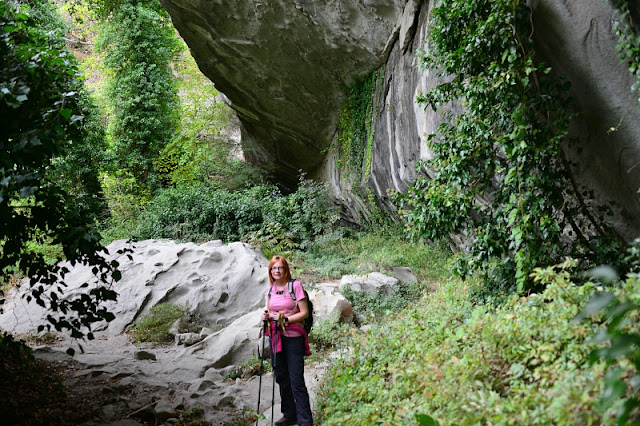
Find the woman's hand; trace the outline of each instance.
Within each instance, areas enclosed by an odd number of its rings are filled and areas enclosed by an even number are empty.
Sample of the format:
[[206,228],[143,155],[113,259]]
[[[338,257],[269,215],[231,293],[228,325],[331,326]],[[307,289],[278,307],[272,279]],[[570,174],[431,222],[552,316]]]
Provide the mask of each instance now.
[[273,311],[269,312],[263,312],[261,316],[261,320],[264,321],[266,321],[270,319],[276,321],[280,318],[279,317],[280,313],[276,311]]

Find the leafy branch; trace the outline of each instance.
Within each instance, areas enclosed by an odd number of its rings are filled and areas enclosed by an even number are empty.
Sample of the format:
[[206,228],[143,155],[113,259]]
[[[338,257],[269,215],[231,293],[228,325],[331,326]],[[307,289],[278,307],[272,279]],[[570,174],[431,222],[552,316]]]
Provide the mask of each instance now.
[[419,166],[430,174],[418,179],[406,194],[397,197],[410,237],[428,239],[449,238],[453,233],[468,238],[470,258],[458,261],[457,270],[462,276],[479,269],[488,285],[502,291],[524,291],[535,286],[529,275],[535,266],[554,264],[568,254],[585,262],[611,262],[620,243],[601,217],[594,215],[587,205],[591,202],[572,176],[569,162],[564,151],[574,142],[568,136],[569,125],[574,115],[568,95],[569,84],[551,73],[551,69],[535,60],[531,11],[523,0],[442,0],[432,13],[427,48],[420,60],[421,69],[436,70],[443,82],[430,92],[418,97],[417,102],[442,114],[444,121],[429,139],[434,158]]

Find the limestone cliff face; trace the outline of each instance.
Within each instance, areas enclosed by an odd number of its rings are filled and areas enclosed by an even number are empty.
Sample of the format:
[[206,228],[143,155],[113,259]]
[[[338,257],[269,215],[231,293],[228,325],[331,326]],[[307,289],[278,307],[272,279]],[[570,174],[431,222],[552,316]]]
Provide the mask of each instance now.
[[[428,14],[433,2],[416,0],[333,0],[320,2],[309,0],[235,0],[162,0],[176,26],[190,47],[201,69],[230,100],[241,121],[246,155],[253,161],[273,163],[282,182],[292,184],[300,169],[330,182],[336,197],[345,207],[345,216],[357,222],[366,208],[351,186],[360,184],[347,181],[342,174],[334,153],[328,148],[334,138],[345,85],[349,85],[353,78],[384,67],[384,80],[379,83],[376,94],[375,129],[370,173],[362,183],[370,188],[383,206],[390,207],[386,189],[404,190],[416,176],[415,166],[418,160],[430,157],[426,136],[434,132],[441,119],[437,112],[422,109],[414,100],[418,93],[427,91],[437,83],[430,74],[415,68],[415,59],[428,31]],[[640,201],[636,190],[640,187],[640,110],[636,107],[637,95],[631,92],[632,81],[627,68],[616,55],[617,38],[611,28],[612,8],[603,0],[528,0],[534,12],[535,37],[540,57],[572,82],[572,94],[581,113],[571,132],[580,139],[580,150],[570,154],[576,162],[575,175],[586,190],[593,190],[600,201],[615,201],[618,208],[616,226],[628,239],[640,234]]]
[[310,171],[317,167],[333,138],[343,94],[341,87],[350,84],[352,76],[364,74],[384,63],[386,50],[398,15],[402,14],[405,0],[367,0],[363,1],[333,0],[319,2],[310,0],[162,0],[176,27],[190,48],[200,68],[230,100],[241,121],[246,156],[251,160],[275,165],[278,174],[285,183],[295,183],[300,170]]

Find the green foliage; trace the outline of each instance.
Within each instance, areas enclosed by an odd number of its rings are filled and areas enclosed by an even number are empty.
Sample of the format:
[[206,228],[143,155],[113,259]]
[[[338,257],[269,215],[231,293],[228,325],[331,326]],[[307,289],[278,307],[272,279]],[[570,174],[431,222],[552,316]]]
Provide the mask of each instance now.
[[[99,205],[94,167],[90,162],[80,158],[93,140],[89,107],[83,95],[75,60],[65,45],[60,19],[47,1],[1,2],[0,7],[0,113],[4,120],[0,131],[0,275],[18,271],[30,277],[31,292],[26,298],[48,308],[51,313],[47,319],[57,330],[70,329],[73,337],[82,337],[83,329],[98,321],[113,319],[113,315],[100,306],[103,301],[115,299],[116,294],[107,287],[99,287],[89,294],[73,298],[62,298],[66,269],[57,265],[49,266],[43,252],[28,248],[45,244],[59,245],[65,258],[71,262],[92,265],[99,282],[110,283],[118,280],[117,262],[104,260],[94,223]],[[67,172],[85,181],[74,182],[58,176],[57,172]]]
[[[303,181],[296,192],[288,196],[283,196],[278,189],[272,186],[257,186],[249,189],[233,192],[203,186],[188,188],[184,187],[163,189],[148,205],[136,233],[136,238],[167,238],[183,240],[195,240],[222,239],[226,241],[236,241],[249,234],[261,231],[263,236],[270,235],[270,227],[273,223],[283,234],[277,237],[281,243],[286,238],[296,238],[287,245],[303,244],[331,227],[336,220],[335,208],[327,201],[325,186]],[[285,233],[291,233],[294,237],[287,237]]]
[[420,104],[443,113],[445,120],[429,141],[435,158],[421,166],[433,170],[432,176],[417,179],[406,195],[397,198],[402,209],[408,235],[417,239],[442,239],[454,234],[465,235],[469,242],[470,259],[461,257],[456,269],[462,276],[479,269],[491,291],[525,291],[534,285],[529,275],[535,266],[554,264],[569,254],[586,262],[617,263],[618,242],[612,240],[615,233],[587,208],[585,197],[572,177],[563,149],[572,115],[567,97],[568,84],[550,75],[550,69],[534,60],[530,9],[521,0],[444,0],[433,10],[430,28],[428,52],[421,60],[421,67],[437,71],[446,81],[417,99]]
[[105,134],[100,112],[84,88],[80,88],[79,108],[83,115],[82,126],[82,136],[76,140],[60,155],[53,158],[50,167],[47,172],[51,180],[54,181],[70,195],[76,199],[78,203],[84,205],[93,215],[92,219],[96,220],[102,215],[106,208],[106,204],[98,176],[107,161]]
[[263,181],[262,171],[247,164],[238,157],[239,148],[228,131],[233,118],[233,111],[224,101],[212,82],[201,73],[184,42],[180,41],[180,51],[173,63],[173,68],[177,75],[176,81],[181,104],[179,132],[163,150],[155,165],[161,174],[164,184],[168,186],[193,185],[207,184],[219,189],[238,190]]
[[185,410],[181,415],[179,420],[178,425],[183,426],[208,426],[211,424],[204,419],[205,411],[203,408],[198,406],[191,409]]
[[349,301],[353,308],[354,314],[364,317],[367,323],[371,323],[376,319],[399,311],[408,307],[410,303],[417,300],[422,296],[421,292],[411,291],[413,286],[409,284],[401,285],[401,286],[389,294],[382,293],[370,294],[359,291],[355,291],[349,288],[344,288],[340,291]]
[[296,241],[296,236],[291,232],[286,231],[281,223],[271,222],[256,231],[248,233],[246,237],[248,243],[256,247],[260,247],[262,252],[267,259],[272,258],[275,254],[289,258],[293,255],[294,250],[298,249],[299,245]]
[[178,121],[178,99],[170,63],[177,49],[177,40],[167,14],[157,1],[131,3],[123,2],[112,10],[104,25],[96,42],[96,49],[104,54],[104,65],[109,72],[109,76],[106,93],[110,108],[109,134],[114,152],[115,168],[134,177],[142,190],[152,190],[158,187],[160,178],[154,164],[160,152],[174,136]]
[[421,285],[426,286],[436,282],[447,281],[451,275],[448,269],[451,259],[449,251],[444,245],[434,244],[415,243],[408,240],[398,233],[386,230],[390,232],[351,232],[344,235],[337,232],[327,234],[315,239],[307,248],[305,252],[296,254],[295,261],[306,269],[312,270],[321,277],[337,279],[346,274],[361,274],[376,271],[390,274],[395,266],[408,266],[416,276]]
[[563,265],[548,273],[538,272],[547,287],[544,293],[523,297],[511,296],[505,304],[497,308],[486,305],[473,305],[469,300],[469,287],[457,281],[446,283],[409,309],[401,311],[388,321],[382,321],[368,333],[365,340],[354,343],[352,351],[336,361],[320,390],[318,400],[318,421],[324,425],[351,424],[413,424],[431,419],[446,424],[600,424],[606,418],[595,409],[604,379],[603,364],[588,365],[590,348],[586,340],[593,330],[591,325],[572,320],[588,302],[593,285],[574,286],[562,273]]
[[[223,380],[234,380],[237,378],[246,379],[260,374],[260,370],[261,362],[257,356],[253,356],[231,371],[224,376]],[[262,368],[266,371],[272,371],[272,367],[270,362],[262,362]]]
[[600,268],[597,273],[592,273],[591,280],[607,285],[598,287],[599,291],[594,293],[589,302],[579,315],[578,319],[588,319],[601,326],[592,341],[599,345],[591,353],[590,362],[605,361],[607,368],[604,385],[598,407],[601,412],[613,412],[619,425],[636,423],[640,417],[640,299],[640,274],[631,274],[622,282],[612,270],[605,275]]
[[[628,0],[610,0],[614,8],[614,15],[612,21],[612,25],[619,38],[619,42],[616,46],[617,51],[622,61],[628,65],[630,74],[636,78],[632,88],[635,92],[640,92],[640,34],[633,22]],[[640,93],[638,99],[638,107],[640,107]]]
[[328,349],[342,349],[346,347],[358,337],[358,330],[351,324],[340,323],[335,317],[331,317],[314,325],[313,332],[309,337],[310,344],[315,349],[311,351],[314,353]]
[[102,233],[105,244],[117,239],[130,239],[139,223],[138,218],[144,207],[151,197],[151,192],[140,190],[137,180],[131,174],[124,171],[117,171],[111,175],[104,175],[102,181],[102,185],[109,211],[108,217],[103,220],[102,226],[106,228]]
[[[346,170],[350,171],[360,178],[365,177],[370,167],[370,159],[372,142],[375,128],[375,101],[374,96],[379,74],[375,69],[369,74],[359,78],[355,78],[353,82],[346,90],[347,97],[343,104],[338,125],[338,142],[340,163]],[[384,77],[384,68],[380,74]]]
[[162,303],[152,307],[148,313],[142,316],[133,329],[133,336],[136,341],[141,342],[152,342],[156,343],[173,341],[173,337],[168,332],[175,321],[187,317],[188,312],[185,307],[167,303]]

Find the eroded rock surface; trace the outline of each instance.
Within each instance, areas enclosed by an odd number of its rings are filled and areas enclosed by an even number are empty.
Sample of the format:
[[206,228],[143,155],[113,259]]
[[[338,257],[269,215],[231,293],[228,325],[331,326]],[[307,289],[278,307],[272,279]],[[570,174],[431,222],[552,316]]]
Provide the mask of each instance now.
[[[262,294],[268,285],[266,268],[268,263],[264,257],[246,244],[237,242],[225,245],[219,240],[200,245],[189,243],[181,244],[171,241],[148,240],[129,244],[122,239],[107,246],[111,257],[118,260],[123,278],[112,286],[118,294],[118,301],[104,304],[117,318],[96,331],[116,336],[125,331],[154,306],[160,303],[169,303],[188,307],[188,311],[196,313],[210,326],[225,326],[249,312],[257,310],[263,302]],[[20,297],[14,297],[4,307],[5,313],[0,316],[0,327],[11,332],[23,334],[36,330],[38,325],[46,323],[47,312],[34,303],[27,303]],[[71,270],[64,278],[69,287],[65,291],[65,295],[87,292],[97,283],[89,267],[65,265]],[[131,259],[126,255],[118,255],[117,251],[124,248],[131,248]],[[90,288],[79,288],[85,282],[91,283]],[[20,293],[28,291],[26,283]]]
[[[415,102],[416,96],[439,84],[434,72],[417,69],[416,62],[429,28],[428,16],[434,2],[415,0],[313,1],[309,0],[215,1],[162,0],[176,26],[188,44],[201,69],[230,100],[241,121],[243,142],[250,160],[274,165],[278,178],[289,184],[294,183],[299,170],[331,183],[336,200],[343,205],[344,220],[359,223],[369,212],[358,193],[366,193],[359,185],[369,186],[383,208],[392,209],[387,193],[389,189],[404,192],[417,175],[415,167],[420,160],[431,158],[426,137],[435,131],[442,119],[439,113],[424,109]],[[571,93],[580,114],[571,130],[579,142],[567,155],[576,162],[574,171],[581,190],[593,192],[600,203],[615,202],[614,226],[627,240],[640,234],[640,201],[636,193],[640,183],[640,114],[628,68],[616,55],[617,36],[611,27],[612,10],[609,1],[531,0],[533,31],[540,59],[551,65],[557,74],[566,76],[572,85]],[[363,76],[374,70],[380,75],[375,96],[374,128],[369,175],[354,183],[345,177],[334,150],[324,151],[334,140],[345,86],[350,84],[354,76]],[[637,5],[631,5],[636,23],[639,13]]]
[[[66,380],[68,387],[90,383],[92,391],[111,396],[95,403],[102,404],[100,417],[93,424],[114,424],[165,423],[187,408],[204,407],[207,421],[214,425],[224,425],[235,421],[257,406],[259,377],[246,380],[224,380],[226,375],[258,353],[259,344],[260,314],[264,306],[264,293],[268,287],[267,271],[268,261],[262,254],[243,243],[223,244],[217,241],[200,244],[147,240],[130,245],[124,241],[117,241],[108,246],[109,253],[119,261],[122,278],[113,287],[119,294],[117,302],[106,305],[116,316],[115,320],[95,331],[96,339],[77,342],[64,337],[56,343],[36,349],[36,356],[52,362],[73,362],[74,375]],[[176,336],[176,343],[161,345],[133,344],[126,331],[154,306],[161,303],[170,303],[185,306],[206,325],[197,332],[183,332],[188,325],[178,320],[172,326],[171,333]],[[38,326],[46,323],[47,311],[23,298],[30,290],[26,281],[20,289],[11,291],[0,316],[0,329],[22,335],[35,334]],[[318,294],[318,309],[315,316],[316,325],[336,312],[352,312],[349,303],[339,294],[328,295],[305,284],[312,294]],[[65,295],[88,293],[96,284],[90,270],[83,266],[69,266],[65,280],[68,286]],[[261,411],[267,410],[271,403],[271,373],[262,378]],[[319,381],[317,366],[310,366],[305,372],[308,386],[313,390]],[[65,352],[70,346],[76,350],[73,361]],[[116,254],[122,248],[131,248],[129,254]],[[276,391],[276,405],[280,401]]]

